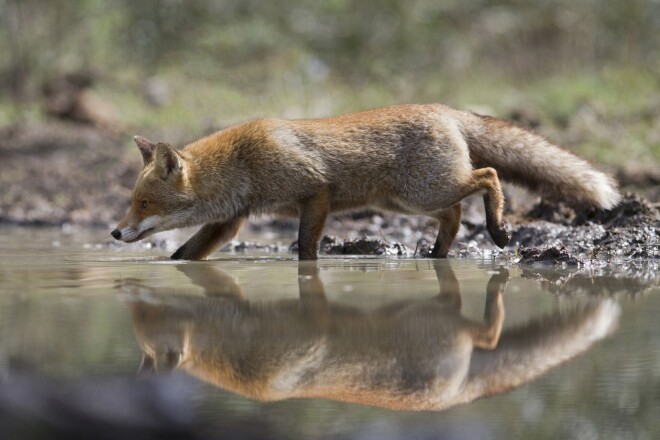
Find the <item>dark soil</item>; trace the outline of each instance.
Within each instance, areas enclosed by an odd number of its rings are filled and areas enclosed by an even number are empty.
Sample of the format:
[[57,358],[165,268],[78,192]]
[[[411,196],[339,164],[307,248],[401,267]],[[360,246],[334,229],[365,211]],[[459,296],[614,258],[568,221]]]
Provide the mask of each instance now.
[[[335,236],[324,235],[319,244],[319,250],[321,254],[332,255],[384,255],[405,256],[410,255],[409,249],[404,245],[400,243],[387,241],[382,239],[365,237],[353,240],[343,240]],[[297,251],[297,243],[294,243],[289,250],[294,252]]]
[[[617,207],[608,211],[599,211],[592,209],[573,210],[562,205],[539,204],[532,208],[525,217],[526,221],[515,227],[512,241],[524,247],[563,247],[570,253],[593,259],[641,258],[648,259],[660,259],[660,214],[659,205],[651,203],[639,195],[628,193]],[[558,222],[549,222],[546,218],[551,218]],[[535,217],[543,220],[533,221]]]
[[138,171],[139,161],[125,161],[123,157],[124,146],[116,137],[87,125],[54,121],[40,124],[18,124],[0,128],[0,222],[19,225],[39,225],[60,226],[66,224],[106,227],[119,217],[129,204],[128,196]]

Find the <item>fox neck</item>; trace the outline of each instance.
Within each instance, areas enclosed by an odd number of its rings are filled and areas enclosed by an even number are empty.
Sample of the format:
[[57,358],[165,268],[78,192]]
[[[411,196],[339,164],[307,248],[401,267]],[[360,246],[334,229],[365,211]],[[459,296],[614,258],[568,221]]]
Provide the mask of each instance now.
[[196,218],[201,223],[228,221],[248,214],[248,202],[251,185],[247,173],[242,172],[237,164],[224,164],[219,166],[215,160],[197,160],[187,163],[187,176],[191,193],[195,195],[195,204]]

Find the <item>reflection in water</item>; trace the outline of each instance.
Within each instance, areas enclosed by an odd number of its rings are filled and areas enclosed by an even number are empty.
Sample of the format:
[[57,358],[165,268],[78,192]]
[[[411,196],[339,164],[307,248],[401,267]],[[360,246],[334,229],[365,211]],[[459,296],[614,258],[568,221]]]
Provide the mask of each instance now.
[[[605,269],[577,268],[535,267],[523,267],[521,277],[540,281],[542,289],[554,294],[571,295],[617,295],[636,296],[644,294],[654,287],[660,285],[660,273],[656,271],[646,271],[648,265],[642,264],[640,270],[635,273],[635,265],[631,263],[625,274]],[[631,276],[634,272],[635,276]]]
[[501,333],[504,316],[502,297],[509,275],[503,268],[488,281],[484,321],[476,322],[460,315],[461,301],[458,282],[451,268],[440,261],[435,268],[440,287],[440,293],[431,299],[394,302],[370,312],[327,301],[316,263],[299,264],[300,299],[251,303],[244,298],[241,287],[228,275],[216,268],[200,264],[186,264],[177,266],[193,283],[203,287],[208,296],[163,295],[138,283],[123,283],[121,289],[128,295],[136,336],[144,354],[139,374],[180,368],[203,380],[238,394],[260,400],[277,400],[296,397],[323,398],[404,410],[441,409],[493,394],[501,393],[530,381],[557,365],[586,350],[613,330],[619,317],[619,306],[611,300],[594,300],[568,311],[557,311]]

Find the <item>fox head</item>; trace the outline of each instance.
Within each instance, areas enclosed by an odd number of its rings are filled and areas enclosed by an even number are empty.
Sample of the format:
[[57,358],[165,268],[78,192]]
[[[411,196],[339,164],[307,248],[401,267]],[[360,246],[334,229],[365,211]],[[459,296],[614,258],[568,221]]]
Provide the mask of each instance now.
[[188,182],[188,167],[184,157],[170,145],[165,143],[156,143],[136,135],[134,139],[142,156],[144,165],[138,177],[132,193],[130,210],[111,233],[114,238],[126,242],[135,242],[155,233],[185,226],[191,226],[195,217],[194,192]]
[[135,334],[142,350],[143,356],[138,375],[145,376],[155,372],[168,373],[179,367],[186,359],[188,352],[190,329],[191,325],[189,316],[184,312],[177,313],[167,306],[162,304],[152,304],[141,302],[131,302],[130,306],[133,316]]

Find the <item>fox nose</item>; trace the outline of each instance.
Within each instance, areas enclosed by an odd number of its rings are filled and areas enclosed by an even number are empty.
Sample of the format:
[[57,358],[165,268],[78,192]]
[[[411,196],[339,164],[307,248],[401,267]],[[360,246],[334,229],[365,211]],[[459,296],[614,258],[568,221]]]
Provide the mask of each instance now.
[[121,231],[117,229],[116,229],[111,232],[112,237],[118,240],[121,238]]

